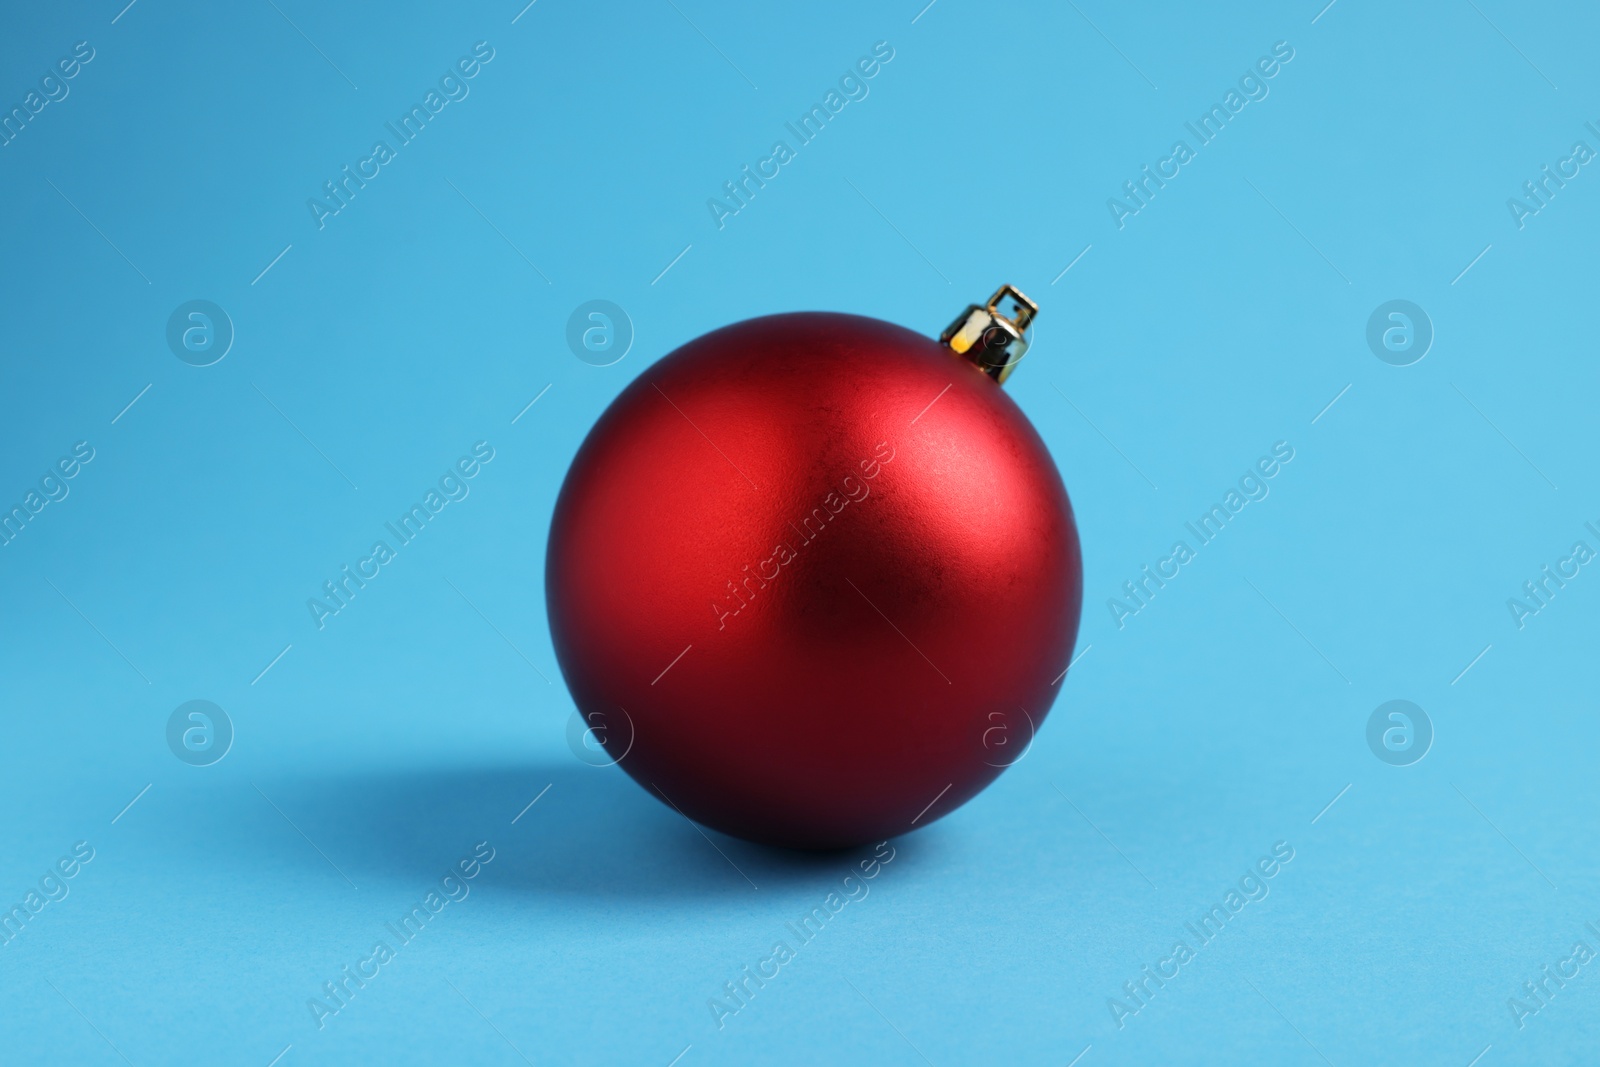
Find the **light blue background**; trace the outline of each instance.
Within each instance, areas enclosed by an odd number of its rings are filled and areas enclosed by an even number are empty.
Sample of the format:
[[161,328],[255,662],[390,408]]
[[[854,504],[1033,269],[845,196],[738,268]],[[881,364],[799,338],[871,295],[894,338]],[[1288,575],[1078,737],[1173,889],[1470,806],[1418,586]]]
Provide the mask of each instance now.
[[[1506,1002],[1600,923],[1595,817],[1597,577],[1587,568],[1519,631],[1505,603],[1600,519],[1595,463],[1594,254],[1600,179],[1589,166],[1519,231],[1505,203],[1600,121],[1593,14],[1572,3],[1250,4],[822,3],[777,10],[703,0],[389,5],[11,4],[0,20],[0,100],[8,110],[80,39],[97,56],[0,156],[4,235],[0,499],[9,508],[79,439],[97,456],[0,556],[1,902],[19,901],[55,859],[86,839],[97,855],[0,955],[0,1037],[9,1063],[433,1063],[1021,1063],[1544,1064],[1587,1059],[1599,1035],[1600,967],[1588,966],[1519,1031]],[[585,767],[563,740],[571,709],[550,648],[541,581],[549,512],[570,456],[608,401],[649,361],[729,320],[801,308],[866,313],[934,334],[963,306],[1009,280],[1042,303],[1035,349],[1007,386],[1056,454],[1081,522],[1086,586],[1080,658],[1032,752],[981,797],[905,839],[881,875],[719,1032],[706,1002],[824,897],[860,855],[806,858],[700,833],[615,770]],[[480,839],[497,851],[472,888],[319,1032],[305,1004]],[[1296,457],[1212,545],[1120,631],[1104,604],[1280,439]],[[704,204],[881,39],[896,50],[870,87],[720,232]],[[479,439],[497,458],[321,632],[304,605]],[[1223,933],[1119,1031],[1106,1003],[1280,839],[1296,857]],[[496,58],[322,231],[304,204],[481,39]],[[1120,231],[1105,204],[1280,40],[1296,55],[1211,145]],[[1403,369],[1378,361],[1364,342],[1368,313],[1393,297],[1420,303],[1437,331],[1427,358]],[[194,297],[226,307],[238,336],[221,363],[195,369],[165,347],[168,314]],[[214,767],[186,767],[165,746],[167,715],[197,697],[226,708],[238,737]],[[595,369],[566,348],[567,315],[591,297],[626,307],[637,336],[621,363]],[[1395,697],[1421,704],[1438,734],[1421,763],[1391,768],[1366,748],[1368,714]]]

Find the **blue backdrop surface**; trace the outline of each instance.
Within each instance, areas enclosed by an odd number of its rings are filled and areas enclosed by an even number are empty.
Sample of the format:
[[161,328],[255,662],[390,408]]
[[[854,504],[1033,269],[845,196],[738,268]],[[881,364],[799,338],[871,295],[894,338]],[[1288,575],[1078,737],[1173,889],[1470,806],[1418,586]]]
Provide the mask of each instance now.
[[[923,1],[762,8],[705,0],[365,5],[95,1],[9,6],[0,18],[0,195],[6,208],[0,342],[0,723],[0,1046],[8,1063],[341,1063],[1206,1063],[1514,1065],[1580,1061],[1600,1038],[1600,865],[1594,850],[1600,479],[1595,470],[1594,243],[1600,216],[1600,96],[1592,9],[1548,2],[1138,4]],[[703,834],[614,769],[580,759],[544,613],[543,546],[559,481],[590,424],[639,369],[707,329],[756,314],[817,308],[873,315],[932,334],[1005,281],[1042,303],[1033,352],[1006,386],[1051,447],[1074,499],[1085,551],[1085,612],[1076,663],[1027,756],[963,810],[877,850],[810,858]],[[334,614],[307,607],[435,488],[443,509]],[[569,317],[591,299],[613,302],[611,348],[569,345]],[[760,985],[749,978],[782,939],[794,955]],[[1216,504],[1230,519],[1209,541],[1189,529]],[[788,926],[820,906],[831,918],[804,942]],[[807,141],[789,128],[817,105],[830,117]],[[731,198],[747,167],[770,176]]]

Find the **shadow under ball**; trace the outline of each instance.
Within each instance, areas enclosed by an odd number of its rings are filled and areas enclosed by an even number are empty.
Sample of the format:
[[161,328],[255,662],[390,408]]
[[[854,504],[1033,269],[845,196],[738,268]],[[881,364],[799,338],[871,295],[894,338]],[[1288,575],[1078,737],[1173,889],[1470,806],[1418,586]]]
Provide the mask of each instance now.
[[[1007,286],[985,307],[974,305],[937,341],[877,319],[834,313],[788,313],[736,323],[693,340],[642,372],[605,411],[576,454],[554,509],[545,584],[555,651],[571,695],[610,758],[666,804],[705,826],[757,842],[808,849],[842,849],[925,827],[970,799],[1024,753],[1051,706],[1074,647],[1081,609],[1081,557],[1074,517],[1060,475],[1036,431],[999,384],[1019,358],[1034,305]],[[1014,321],[995,306],[1009,292],[1027,306]]]

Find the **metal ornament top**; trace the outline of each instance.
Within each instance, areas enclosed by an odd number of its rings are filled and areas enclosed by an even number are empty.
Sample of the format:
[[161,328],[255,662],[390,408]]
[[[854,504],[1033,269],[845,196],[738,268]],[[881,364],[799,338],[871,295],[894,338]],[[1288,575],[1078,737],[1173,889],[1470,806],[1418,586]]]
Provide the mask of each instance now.
[[[1008,283],[1000,287],[985,305],[972,304],[941,334],[940,341],[956,353],[973,363],[998,384],[1003,384],[1015,366],[1024,356],[1028,347],[1026,333],[1038,311],[1038,305]],[[1009,316],[1000,310],[1001,303],[1010,300]]]

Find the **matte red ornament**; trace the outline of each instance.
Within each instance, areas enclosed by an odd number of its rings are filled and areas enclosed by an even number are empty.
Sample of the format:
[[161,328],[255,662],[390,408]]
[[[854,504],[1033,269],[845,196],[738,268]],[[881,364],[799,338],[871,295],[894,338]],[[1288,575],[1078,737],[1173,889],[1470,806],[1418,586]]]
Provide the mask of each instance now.
[[1024,752],[1052,703],[1074,648],[1081,607],[1081,558],[1074,517],[1062,480],[1042,440],[1000,384],[1019,358],[1035,305],[1007,286],[985,306],[971,305],[939,342],[880,320],[843,314],[797,313],[747,320],[701,336],[648,368],[617,397],[589,434],[573,461],[555,508],[547,555],[547,599],[555,651],[574,701],[613,759],[646,788],[690,819],[749,840],[802,848],[838,848],[872,842],[926,826],[974,796]]

